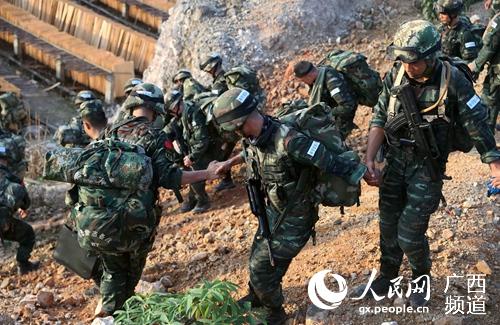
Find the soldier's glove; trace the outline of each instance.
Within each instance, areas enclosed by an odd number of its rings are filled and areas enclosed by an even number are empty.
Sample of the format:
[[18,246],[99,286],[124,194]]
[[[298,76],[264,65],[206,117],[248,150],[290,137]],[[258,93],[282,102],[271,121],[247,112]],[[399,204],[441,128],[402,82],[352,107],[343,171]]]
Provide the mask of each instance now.
[[500,188],[496,187],[492,185],[491,178],[487,183],[487,196],[490,197],[490,196],[500,194]]

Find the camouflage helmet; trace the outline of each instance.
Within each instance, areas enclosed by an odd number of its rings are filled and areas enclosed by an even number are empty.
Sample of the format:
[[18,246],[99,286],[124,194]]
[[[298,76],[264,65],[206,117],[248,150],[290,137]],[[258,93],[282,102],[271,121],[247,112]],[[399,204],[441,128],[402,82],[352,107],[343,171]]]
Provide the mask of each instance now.
[[183,93],[177,90],[173,90],[166,94],[164,99],[165,103],[165,107],[167,111],[167,112],[171,112],[179,102],[183,99]]
[[493,0],[491,6],[491,7],[495,13],[498,13],[500,10],[500,0]]
[[464,6],[464,4],[462,0],[438,0],[434,5],[435,10],[439,15],[439,13],[443,13],[449,15],[458,15],[462,10]]
[[214,52],[207,57],[201,62],[199,66],[200,70],[207,72],[211,72],[214,68],[221,64],[222,64],[222,58],[220,54]]
[[232,88],[224,93],[213,102],[213,118],[218,126],[224,131],[231,132],[241,128],[250,114],[257,109],[257,102],[253,96],[246,90],[239,88]]
[[149,83],[142,83],[132,88],[131,92],[125,101],[122,105],[122,110],[129,111],[127,110],[132,110],[139,106],[148,108],[160,114],[165,114],[163,94],[160,88],[153,84]]
[[18,135],[12,134],[5,134],[0,136],[0,158],[7,160],[8,164],[14,166],[16,170],[21,170],[26,169],[26,162],[24,159],[25,154],[24,154],[26,143],[23,137]]
[[82,119],[88,118],[93,119],[91,118],[105,119],[105,113],[103,109],[102,101],[97,99],[98,100],[93,100],[84,102],[80,105],[79,112]]
[[433,56],[440,49],[441,45],[440,34],[433,24],[424,20],[415,20],[403,24],[395,35],[393,43],[387,48],[387,55],[393,60],[400,60],[406,63],[411,63],[423,59],[427,59]]
[[97,98],[94,93],[90,90],[81,90],[83,91],[78,92],[74,100],[74,104],[78,109],[81,104],[82,103],[86,101],[93,100],[97,99]]
[[172,78],[172,82],[175,83],[178,81],[182,81],[188,78],[191,78],[192,76],[191,72],[189,70],[185,69],[180,69]]
[[143,81],[143,80],[139,78],[132,78],[128,80],[124,86],[123,90],[125,94],[126,95],[128,96],[134,87],[144,82]]

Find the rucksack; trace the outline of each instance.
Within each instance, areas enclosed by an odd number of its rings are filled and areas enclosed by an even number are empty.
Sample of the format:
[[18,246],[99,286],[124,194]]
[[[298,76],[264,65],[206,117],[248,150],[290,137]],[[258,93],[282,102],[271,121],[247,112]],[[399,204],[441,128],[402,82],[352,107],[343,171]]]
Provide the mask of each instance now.
[[51,180],[71,183],[84,186],[95,186],[107,188],[134,190],[148,190],[152,182],[153,174],[151,159],[145,153],[144,149],[140,146],[130,144],[111,138],[94,142],[86,148],[58,148],[46,154],[43,178]]
[[51,180],[73,183],[78,185],[78,202],[75,206],[75,221],[78,234],[78,241],[83,248],[108,253],[118,253],[131,252],[141,248],[145,241],[150,238],[156,224],[156,220],[153,214],[154,194],[150,188],[153,174],[151,160],[145,153],[142,147],[119,141],[113,138],[102,140],[94,142],[86,148],[60,148],[47,153],[44,171],[44,178]]
[[[279,121],[295,129],[320,142],[335,154],[358,163],[360,162],[360,158],[357,153],[349,149],[342,140],[339,132],[335,124],[331,115],[331,110],[325,103],[319,103],[312,106],[304,108],[300,108],[295,111],[287,110],[284,113],[277,116]],[[364,174],[366,170],[365,166],[360,164],[348,181],[341,177],[319,171],[314,175],[315,183],[313,187],[313,196],[315,201],[326,206],[351,206],[359,203],[359,197],[361,193],[360,179]]]
[[360,104],[372,107],[376,105],[378,98],[383,86],[379,73],[371,68],[368,64],[365,56],[359,53],[351,51],[335,50],[328,53],[324,59],[318,64],[323,65],[327,65],[342,73],[345,78],[357,96]]
[[251,68],[245,65],[241,65],[232,68],[224,74],[227,84],[228,88],[231,89],[236,87],[244,89],[255,95],[262,91],[257,75],[257,72]]

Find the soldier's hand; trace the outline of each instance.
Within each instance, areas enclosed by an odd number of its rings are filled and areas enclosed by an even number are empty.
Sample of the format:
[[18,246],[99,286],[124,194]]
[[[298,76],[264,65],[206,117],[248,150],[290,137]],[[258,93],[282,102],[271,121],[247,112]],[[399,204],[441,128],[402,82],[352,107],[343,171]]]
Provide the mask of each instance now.
[[218,175],[222,175],[228,172],[231,168],[231,164],[229,160],[224,161],[220,162],[219,167],[216,172],[217,172]]
[[484,0],[484,8],[487,10],[491,8],[492,0]]
[[185,156],[183,160],[184,165],[187,167],[191,167],[193,164],[192,160],[188,157],[190,156]]
[[215,161],[210,162],[207,168],[208,175],[207,179],[211,180],[219,178],[220,175],[217,171],[219,170],[222,163],[214,160]]
[[18,212],[19,216],[21,219],[25,219],[29,214],[28,210],[19,209]]
[[497,161],[494,161],[489,164],[491,172],[491,178],[492,176],[491,184],[495,187],[496,187],[500,188],[500,160],[495,160]]
[[365,163],[367,167],[367,170],[363,178],[369,186],[379,186],[381,173],[380,172],[375,166],[375,162],[373,161],[366,161]]

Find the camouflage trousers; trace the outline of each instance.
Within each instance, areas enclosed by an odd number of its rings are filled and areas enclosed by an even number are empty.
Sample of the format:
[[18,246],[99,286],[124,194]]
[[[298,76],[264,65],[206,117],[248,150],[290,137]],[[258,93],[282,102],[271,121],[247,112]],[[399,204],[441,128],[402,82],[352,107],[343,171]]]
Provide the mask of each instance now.
[[33,228],[26,222],[13,217],[0,217],[5,220],[0,220],[0,236],[3,240],[14,241],[19,243],[19,249],[18,247],[16,258],[17,262],[27,262],[29,259],[32,251],[35,244],[35,234]]
[[500,107],[500,85],[494,83],[495,78],[500,78],[500,76],[496,75],[491,67],[484,81],[482,93],[482,100],[488,108],[489,113],[488,116],[488,124],[495,134],[496,123]]
[[[254,236],[249,262],[250,285],[257,297],[264,306],[270,308],[278,308],[283,304],[284,298],[281,285],[282,279],[294,257],[299,253],[306,244],[312,233],[314,225],[318,217],[318,213],[317,209],[308,204],[297,204],[297,207],[289,210],[293,210],[293,216],[291,213],[285,216],[281,224],[272,237],[272,242],[271,247],[275,266],[271,265],[267,243],[258,233]],[[274,225],[279,214],[274,209],[268,208],[267,211],[271,227]]]
[[146,248],[137,253],[113,254],[99,254],[103,269],[103,273],[100,285],[100,291],[102,298],[102,310],[108,314],[113,314],[116,310],[121,309],[127,299],[134,295],[135,288],[141,277],[151,245],[149,243]]
[[437,210],[441,198],[442,180],[434,181],[430,179],[427,167],[412,153],[407,153],[398,149],[390,148],[380,187],[379,209],[380,213],[380,247],[381,251],[380,266],[380,273],[389,278],[397,277],[404,253],[407,256],[414,276],[430,273],[431,264],[428,241],[425,234],[427,230],[430,215]]
[[[205,203],[209,201],[209,198],[205,188],[206,187],[206,183],[207,182],[204,181],[200,182],[189,184],[188,202],[198,202]],[[209,163],[209,162],[205,161],[201,161],[194,164],[193,165],[192,170],[201,170],[206,169]]]

